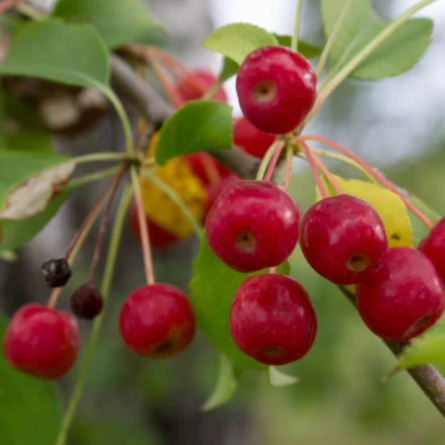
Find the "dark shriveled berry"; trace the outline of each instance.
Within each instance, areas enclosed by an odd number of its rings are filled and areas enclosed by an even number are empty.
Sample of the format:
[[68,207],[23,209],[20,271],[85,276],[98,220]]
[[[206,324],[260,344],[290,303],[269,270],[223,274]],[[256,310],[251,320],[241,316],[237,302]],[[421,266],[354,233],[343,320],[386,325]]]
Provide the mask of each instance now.
[[251,277],[242,283],[235,295],[230,314],[230,328],[231,334],[236,344],[244,353],[265,364],[274,365],[282,365],[300,359],[310,350],[315,339],[317,328],[317,322],[315,313],[306,291],[298,282],[291,278],[280,274],[264,274]]
[[362,318],[371,331],[380,337],[392,341],[407,341],[417,336],[436,323],[443,313],[445,305],[445,291],[443,283],[430,260],[418,250],[407,247],[400,247],[390,249],[380,270],[368,281],[362,283],[357,286],[357,307]]
[[70,299],[70,304],[72,312],[78,317],[90,320],[99,315],[102,310],[104,302],[100,291],[93,287],[90,283],[86,283],[75,290]]
[[68,282],[72,274],[71,268],[66,258],[62,258],[58,259],[52,259],[42,264],[41,268],[46,281],[51,288],[55,288],[62,287]]

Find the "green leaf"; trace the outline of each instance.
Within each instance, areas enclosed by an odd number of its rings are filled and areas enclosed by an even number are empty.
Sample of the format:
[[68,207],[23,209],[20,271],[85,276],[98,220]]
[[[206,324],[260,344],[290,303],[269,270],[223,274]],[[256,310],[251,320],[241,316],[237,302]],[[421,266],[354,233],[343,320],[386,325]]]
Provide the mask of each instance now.
[[4,147],[0,146],[0,149],[24,151],[31,151],[46,152],[51,151],[51,136],[49,132],[39,131],[21,131],[9,135],[5,135],[4,140]]
[[[231,304],[236,291],[243,281],[253,275],[268,272],[262,271],[251,274],[240,273],[232,269],[220,260],[210,249],[205,234],[203,234],[200,241],[200,249],[194,263],[193,277],[190,284],[191,290],[191,299],[198,325],[209,342],[220,352],[230,359],[237,369],[260,369],[265,370],[266,366],[243,354],[237,347],[231,337],[229,326],[229,316]],[[289,274],[289,265],[287,262],[278,267],[278,273]]]
[[239,68],[239,64],[238,64],[230,58],[224,57],[222,66],[221,71],[218,78],[218,83],[222,84],[224,82],[236,74]]
[[275,366],[270,366],[268,369],[268,381],[271,386],[279,388],[280,387],[290,386],[299,382],[299,378],[294,376],[289,375],[284,373]]
[[233,23],[217,29],[204,39],[201,45],[206,48],[222,54],[231,59],[240,65],[244,60],[248,54],[257,49],[264,46],[277,46],[278,42],[274,35],[262,28],[248,23]]
[[237,382],[232,363],[224,355],[220,354],[220,360],[217,381],[213,392],[202,407],[202,411],[209,411],[225,404],[232,398],[236,390]]
[[[15,371],[7,363],[1,350],[0,353],[0,422],[1,442],[6,445],[45,444],[50,444],[54,443],[61,419],[61,414],[57,391],[55,384],[34,378]],[[2,339],[6,328],[6,319],[0,315],[0,336]]]
[[0,169],[2,173],[0,177],[0,219],[12,219],[17,220],[29,218],[41,212],[51,200],[56,191],[60,191],[71,176],[75,167],[75,163],[65,156],[51,152],[7,151],[0,151]]
[[408,368],[428,364],[445,364],[445,317],[442,317],[440,321],[433,327],[420,336],[412,340],[410,344],[405,348],[403,352],[399,357],[399,368]]
[[42,230],[57,212],[61,205],[67,197],[67,193],[61,193],[49,203],[44,210],[33,217],[22,220],[6,220],[0,221],[0,225],[2,230],[2,238],[0,244],[0,255],[13,251],[23,246]]
[[67,21],[77,23],[87,23],[92,25],[96,28],[108,47],[115,48],[140,39],[146,39],[155,31],[159,31],[162,27],[152,15],[145,2],[140,0],[59,0],[55,7],[52,15],[57,18],[61,18]]
[[7,75],[19,75],[35,77],[82,87],[90,87],[107,86],[109,79],[109,61],[107,49],[96,30],[89,25],[70,25],[54,20],[46,20],[38,22],[31,22],[22,26],[19,32],[14,37],[10,48],[3,62],[0,66],[0,74]]
[[[317,57],[321,54],[322,48],[309,44],[303,41],[299,40],[298,47],[298,52],[302,54],[305,57],[309,59]],[[292,47],[291,46],[292,37],[287,35],[274,34],[280,46]]]
[[189,102],[172,114],[162,127],[156,147],[156,160],[159,164],[164,165],[169,160],[174,157],[191,153],[216,149],[230,149],[232,146],[232,108],[227,104],[220,101],[204,100],[198,100]]
[[[352,73],[351,77],[364,80],[373,80],[397,76],[407,71],[415,66],[428,47],[432,37],[432,21],[428,19],[411,19],[399,28],[387,39]],[[351,7],[345,21],[335,39],[331,53],[331,64],[337,71],[351,60],[357,54],[390,23],[377,15],[370,0],[356,0]],[[330,35],[341,12],[347,0],[322,0],[322,12],[324,27],[326,35]]]

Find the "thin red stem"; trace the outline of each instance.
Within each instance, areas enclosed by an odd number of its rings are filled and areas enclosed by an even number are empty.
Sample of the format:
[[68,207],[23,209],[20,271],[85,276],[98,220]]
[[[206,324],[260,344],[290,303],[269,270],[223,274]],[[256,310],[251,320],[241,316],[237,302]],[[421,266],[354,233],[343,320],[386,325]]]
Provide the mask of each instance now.
[[319,158],[316,154],[312,153],[314,159],[318,167],[323,173],[331,184],[337,194],[341,194],[344,192],[343,191],[340,185],[333,174],[332,174],[326,166]]
[[289,184],[292,171],[292,167],[293,155],[292,149],[290,147],[287,149],[286,156],[286,160],[284,177],[283,182],[283,189],[287,191]]
[[150,63],[150,66],[154,74],[158,80],[168,97],[171,102],[175,108],[179,108],[183,105],[184,101],[175,87],[171,81],[166,75],[163,70],[158,64],[157,62],[152,60]]
[[121,180],[126,170],[127,166],[123,165],[115,176],[115,180],[105,209],[100,223],[98,234],[95,245],[93,253],[93,257],[91,263],[89,275],[89,281],[91,285],[93,282],[98,262],[100,258],[101,248],[104,236],[105,235],[113,203]]
[[150,242],[149,231],[143,204],[142,193],[138,177],[135,170],[132,168],[131,173],[132,181],[134,192],[139,224],[145,269],[146,278],[149,285],[154,284],[155,281]]
[[187,70],[182,64],[169,54],[155,47],[151,46],[146,48],[146,52],[149,57],[151,56],[156,58],[159,60],[170,70],[178,77],[180,77],[187,74]]
[[405,204],[416,216],[422,222],[430,229],[434,228],[434,223],[416,207],[411,203],[409,199],[405,197],[403,193],[401,193],[397,187],[393,185],[390,181],[386,179],[384,175],[379,172],[352,152],[331,140],[322,136],[310,135],[303,136],[299,136],[296,140],[299,142],[306,140],[313,140],[322,142],[336,149],[357,163],[373,176],[379,182],[400,197]]
[[328,197],[325,189],[315,162],[314,156],[309,147],[302,139],[296,138],[295,140],[301,145],[308,161],[321,196],[324,199]]
[[282,151],[284,147],[284,142],[280,142],[277,146],[268,167],[264,180],[265,181],[267,182],[271,180],[274,171],[277,164]]

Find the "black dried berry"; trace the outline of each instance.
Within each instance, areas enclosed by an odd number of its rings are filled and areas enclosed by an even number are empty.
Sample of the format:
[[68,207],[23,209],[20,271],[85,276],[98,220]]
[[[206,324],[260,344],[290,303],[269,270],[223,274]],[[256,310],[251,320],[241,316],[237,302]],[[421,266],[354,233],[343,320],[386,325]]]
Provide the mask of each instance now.
[[72,275],[72,271],[70,266],[66,258],[62,258],[58,259],[52,259],[42,264],[41,268],[46,281],[51,288],[63,287],[68,281]]
[[96,317],[101,311],[104,303],[103,298],[100,292],[96,289],[89,283],[88,283],[81,286],[75,291],[71,297],[70,303],[72,312],[78,317],[90,320]]

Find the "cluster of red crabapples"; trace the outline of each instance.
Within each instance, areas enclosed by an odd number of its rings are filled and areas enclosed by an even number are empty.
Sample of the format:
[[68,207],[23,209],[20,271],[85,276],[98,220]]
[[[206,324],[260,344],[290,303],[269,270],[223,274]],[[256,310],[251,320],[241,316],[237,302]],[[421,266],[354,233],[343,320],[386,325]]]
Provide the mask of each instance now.
[[[356,299],[359,312],[365,323],[377,335],[390,341],[407,341],[423,332],[438,320],[445,308],[445,218],[439,222],[417,249],[407,247],[389,248],[383,222],[375,210],[365,201],[345,194],[325,198],[315,204],[302,217],[299,208],[284,189],[268,181],[232,181],[219,190],[206,218],[205,229],[210,248],[226,264],[239,272],[252,273],[271,268],[270,273],[253,274],[241,284],[234,297],[230,313],[230,332],[236,344],[244,353],[265,364],[282,365],[302,358],[312,347],[317,331],[316,314],[306,291],[296,280],[275,272],[275,268],[287,260],[299,241],[306,260],[318,274],[338,285],[356,285]],[[238,142],[246,151],[256,155],[261,144],[262,157],[277,135],[292,132],[302,123],[314,104],[316,96],[316,76],[309,63],[299,53],[283,47],[263,47],[251,53],[240,67],[237,78],[237,92],[242,110],[245,116],[235,124],[235,130],[246,137]],[[195,319],[189,300],[178,288],[167,284],[150,284],[134,290],[123,303],[119,321],[120,333],[126,345],[137,354],[153,358],[164,358],[180,352],[191,343],[195,332]],[[12,319],[4,338],[4,352],[9,363],[18,369],[43,378],[58,378],[68,371],[76,359],[78,348],[78,334],[76,322],[70,314],[30,303],[20,309]],[[84,285],[72,295],[71,306],[74,313],[82,318],[92,318],[100,312],[102,305],[101,294],[90,285]],[[178,89],[186,101],[202,96],[214,79],[200,72],[179,82]],[[65,260],[59,260],[43,265],[47,280],[53,288],[65,284],[72,272]],[[192,160],[191,164],[197,172],[203,166]],[[217,91],[215,98],[224,101],[223,92]]]

